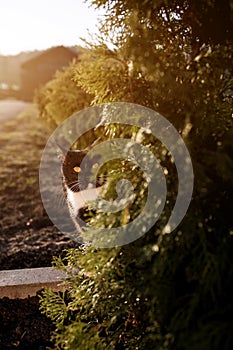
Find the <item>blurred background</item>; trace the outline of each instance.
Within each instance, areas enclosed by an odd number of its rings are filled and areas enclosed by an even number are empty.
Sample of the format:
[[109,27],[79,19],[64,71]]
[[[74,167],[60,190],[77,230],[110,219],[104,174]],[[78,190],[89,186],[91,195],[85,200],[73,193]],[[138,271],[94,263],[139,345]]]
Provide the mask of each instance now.
[[55,1],[53,0],[49,1],[43,0],[39,2],[34,2],[27,0],[18,1],[14,0],[7,1],[0,0],[0,99],[13,97],[29,101],[32,99],[34,89],[51,79],[56,70],[60,69],[68,65],[73,58],[78,56],[79,52],[76,46],[82,44],[81,38],[86,38],[90,35],[97,32],[97,24],[98,18],[102,16],[103,10],[97,10],[82,1],[64,0]]

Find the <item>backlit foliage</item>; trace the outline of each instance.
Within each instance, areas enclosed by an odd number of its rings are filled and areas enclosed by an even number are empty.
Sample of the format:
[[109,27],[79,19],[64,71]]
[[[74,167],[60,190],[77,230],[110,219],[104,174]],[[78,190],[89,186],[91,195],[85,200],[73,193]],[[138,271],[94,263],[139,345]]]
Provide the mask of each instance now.
[[[54,320],[57,328],[54,337],[57,349],[144,349],[207,350],[232,349],[233,307],[232,297],[233,287],[233,268],[232,262],[233,244],[232,199],[233,194],[232,99],[233,88],[232,83],[232,6],[230,1],[186,1],[92,0],[93,6],[105,6],[107,15],[102,25],[100,37],[88,45],[86,59],[74,66],[72,77],[76,84],[74,89],[80,89],[93,98],[89,101],[92,105],[104,102],[127,101],[147,106],[159,112],[174,124],[184,138],[191,154],[194,168],[195,184],[192,202],[185,218],[176,230],[170,234],[162,235],[162,228],[167,219],[166,211],[153,229],[136,242],[120,248],[97,250],[91,247],[69,251],[65,260],[55,259],[55,266],[69,272],[67,291],[63,298],[66,308],[60,298],[50,291],[45,291],[41,306],[43,311]],[[160,147],[157,142],[149,137],[144,142],[158,155]],[[174,201],[177,191],[176,180],[174,184],[169,184],[170,202]],[[103,218],[98,216],[92,219],[102,224]],[[172,180],[175,169],[171,168],[170,173]],[[55,98],[51,103],[61,103]],[[124,137],[124,129],[119,132]],[[81,272],[75,273],[77,266]]]
[[88,106],[91,99],[81,88],[77,87],[76,83],[73,81],[74,69],[77,63],[73,63],[67,68],[61,71],[56,71],[54,78],[37,91],[34,99],[37,104],[39,108],[40,117],[42,118],[54,128],[67,118],[76,112]]

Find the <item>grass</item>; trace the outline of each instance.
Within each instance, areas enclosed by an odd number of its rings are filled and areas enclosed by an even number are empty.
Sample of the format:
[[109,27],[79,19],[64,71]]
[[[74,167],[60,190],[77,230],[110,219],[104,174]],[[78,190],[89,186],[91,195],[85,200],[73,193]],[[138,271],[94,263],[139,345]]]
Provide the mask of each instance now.
[[0,146],[1,150],[0,155],[0,162],[1,166],[0,175],[0,191],[5,191],[9,188],[14,188],[17,192],[27,188],[27,186],[33,185],[37,182],[40,159],[43,149],[49,136],[49,130],[39,121],[38,114],[36,107],[31,105],[14,118],[11,119],[2,124],[0,128]]
[[[43,208],[40,196],[38,176],[40,160],[43,149],[49,135],[49,131],[41,123],[38,117],[38,113],[35,106],[31,105],[21,113],[8,121],[0,124],[0,218],[0,225],[1,235],[0,239],[1,247],[7,247],[7,251],[12,254],[11,248],[9,248],[10,237],[20,235],[22,242],[27,220],[43,220]],[[4,258],[1,250],[0,255],[1,265]]]

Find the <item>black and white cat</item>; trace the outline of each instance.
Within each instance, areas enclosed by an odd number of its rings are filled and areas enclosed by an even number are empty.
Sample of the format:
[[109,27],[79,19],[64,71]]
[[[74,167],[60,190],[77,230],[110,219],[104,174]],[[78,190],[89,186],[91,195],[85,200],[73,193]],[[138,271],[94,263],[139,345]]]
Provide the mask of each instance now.
[[[62,168],[63,186],[68,207],[70,215],[75,225],[76,231],[80,234],[82,233],[81,222],[80,218],[87,207],[89,201],[93,201],[96,200],[101,190],[101,183],[93,184],[89,176],[90,171],[93,166],[96,165],[96,157],[88,161],[87,163],[83,162],[88,152],[93,145],[83,150],[69,150],[62,158]],[[84,172],[85,177],[81,176]]]

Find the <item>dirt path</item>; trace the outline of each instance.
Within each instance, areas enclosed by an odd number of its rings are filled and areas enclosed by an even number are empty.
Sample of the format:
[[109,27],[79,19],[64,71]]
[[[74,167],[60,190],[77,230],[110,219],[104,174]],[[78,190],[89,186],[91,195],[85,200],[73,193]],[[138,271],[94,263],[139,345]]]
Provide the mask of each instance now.
[[25,102],[17,100],[12,100],[8,99],[10,100],[0,100],[0,125],[5,121],[10,119],[18,115],[22,110],[26,108],[29,104]]
[[[39,189],[38,180],[38,173],[41,155],[50,133],[45,126],[41,124],[37,117],[37,111],[33,105],[28,105],[26,109],[19,115],[11,118],[1,123],[0,140],[0,252],[0,270],[35,267],[51,266],[52,256],[57,255],[62,255],[63,248],[78,246],[55,228],[49,219],[42,205]],[[12,104],[12,114],[18,108],[24,108],[22,104]]]
[[[45,213],[40,197],[38,182],[38,170],[41,154],[50,132],[37,120],[37,111],[34,106],[25,104],[18,101],[0,101],[0,232],[0,270],[31,267],[50,266],[53,255],[61,255],[64,248],[74,246],[74,243],[70,241],[54,227]],[[43,350],[52,345],[50,338],[53,326],[50,320],[40,314],[38,297],[33,297],[22,300],[11,300],[7,298],[0,299],[0,349]],[[24,110],[21,114],[17,115],[20,110]]]

